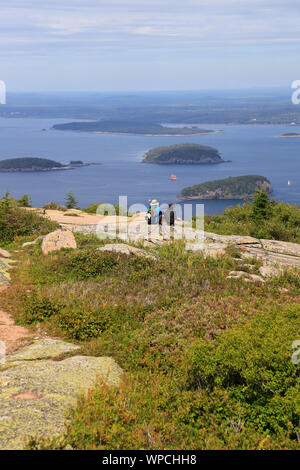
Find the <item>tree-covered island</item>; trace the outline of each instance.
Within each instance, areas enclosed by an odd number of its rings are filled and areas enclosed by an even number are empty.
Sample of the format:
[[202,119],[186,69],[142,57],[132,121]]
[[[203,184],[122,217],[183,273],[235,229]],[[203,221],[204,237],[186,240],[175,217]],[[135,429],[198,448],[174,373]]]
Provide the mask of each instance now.
[[52,160],[41,158],[30,158],[26,157],[24,158],[16,158],[10,159],[0,160],[0,172],[22,172],[43,171],[66,170],[73,169],[74,167],[83,166],[88,166],[94,163],[84,163],[80,161],[72,161],[68,164],[63,164]]
[[286,133],[279,136],[282,138],[298,138],[300,137],[300,133],[296,133],[292,132],[294,133]]
[[65,130],[83,132],[103,133],[120,134],[140,135],[159,136],[174,136],[197,135],[204,135],[219,132],[214,130],[202,129],[195,126],[188,126],[179,128],[177,127],[165,126],[155,123],[148,123],[121,121],[91,121],[89,122],[73,122],[54,125],[52,129],[57,130]]
[[144,163],[167,164],[211,164],[222,163],[226,162],[221,157],[218,150],[214,148],[198,144],[187,143],[185,144],[181,144],[159,147],[150,150],[143,155],[142,162]]
[[241,199],[251,198],[259,190],[263,190],[270,194],[273,190],[270,181],[265,177],[257,175],[247,175],[245,176],[233,177],[217,180],[210,181],[184,188],[181,192],[178,198],[183,200],[200,199]]

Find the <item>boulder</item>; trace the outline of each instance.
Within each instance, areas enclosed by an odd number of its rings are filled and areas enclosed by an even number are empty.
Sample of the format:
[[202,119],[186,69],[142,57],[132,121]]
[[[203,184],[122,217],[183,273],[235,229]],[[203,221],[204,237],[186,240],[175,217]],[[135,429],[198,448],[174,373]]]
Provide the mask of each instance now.
[[11,256],[11,254],[7,251],[5,250],[0,248],[0,257],[5,258],[10,258]]
[[[46,436],[60,433],[64,431],[65,414],[68,409],[76,405],[78,393],[86,393],[89,388],[93,387],[98,378],[102,378],[109,385],[118,386],[123,371],[111,357],[104,357],[74,356],[63,360],[51,360],[39,359],[33,360],[32,357],[43,357],[45,344],[36,343],[23,349],[23,357],[18,356],[18,362],[8,360],[7,368],[0,372],[0,449],[22,449],[25,443],[24,438]],[[59,353],[75,350],[78,346],[62,342],[54,342],[52,352],[53,357]],[[37,348],[37,344],[41,344],[41,349]],[[49,352],[51,347],[49,342]]]
[[122,244],[108,244],[103,247],[99,248],[98,249],[98,250],[103,252],[107,251],[112,252],[119,253],[127,255],[133,255],[150,259],[157,260],[157,257],[153,254],[141,249],[125,244],[120,243]]
[[77,247],[76,241],[73,233],[70,231],[60,230],[60,229],[50,233],[44,237],[42,244],[42,250],[43,254],[45,254],[65,248],[69,248],[76,249]]
[[274,277],[278,276],[282,273],[282,269],[278,268],[274,266],[268,265],[264,265],[259,268],[260,274],[264,277]]

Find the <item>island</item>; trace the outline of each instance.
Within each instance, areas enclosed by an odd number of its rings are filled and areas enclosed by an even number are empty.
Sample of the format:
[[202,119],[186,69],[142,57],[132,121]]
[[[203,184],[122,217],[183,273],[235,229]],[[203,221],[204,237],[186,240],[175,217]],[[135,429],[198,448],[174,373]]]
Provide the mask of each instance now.
[[217,180],[210,181],[184,188],[177,197],[182,200],[204,199],[243,199],[252,198],[257,190],[264,190],[270,194],[273,190],[270,181],[265,177],[258,175],[244,175],[246,176],[233,177]]
[[73,122],[62,124],[57,124],[52,127],[53,130],[87,132],[91,132],[101,134],[122,134],[152,136],[174,136],[197,135],[205,135],[220,132],[215,130],[201,129],[195,126],[176,128],[178,127],[170,127],[155,123],[149,123],[114,121],[92,121],[88,122]]
[[300,137],[300,133],[286,133],[279,136],[282,138],[298,138]]
[[27,157],[23,158],[16,158],[10,159],[0,160],[0,172],[27,172],[46,171],[65,170],[69,170],[77,167],[93,165],[97,163],[84,163],[81,161],[71,161],[70,164],[62,164],[58,162],[52,160],[41,158],[30,158]]
[[212,147],[190,143],[186,143],[184,144],[180,144],[158,147],[150,150],[143,155],[142,161],[143,163],[162,164],[213,164],[222,163],[226,162],[221,157],[218,150]]

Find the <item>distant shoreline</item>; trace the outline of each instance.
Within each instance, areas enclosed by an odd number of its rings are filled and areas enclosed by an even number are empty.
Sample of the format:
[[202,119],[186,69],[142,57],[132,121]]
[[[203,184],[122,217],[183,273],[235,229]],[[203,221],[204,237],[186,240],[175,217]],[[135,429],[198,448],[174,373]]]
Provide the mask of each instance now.
[[117,135],[141,136],[160,137],[186,137],[206,135],[210,135],[217,134],[225,131],[222,130],[216,130],[209,132],[204,132],[185,134],[166,134],[144,133],[125,132],[103,131],[99,131],[71,129],[57,129],[53,127],[49,129],[51,130],[58,131],[66,131],[80,133],[98,134]]
[[0,173],[6,173],[25,172],[42,172],[59,171],[64,170],[64,171],[68,170],[72,170],[79,167],[84,167],[94,165],[102,165],[99,163],[84,163],[80,164],[68,165],[60,167],[41,168],[37,167],[27,168],[8,168],[6,169],[2,168],[0,169]]
[[300,134],[289,135],[287,134],[288,135],[282,134],[284,135],[280,135],[279,138],[300,138]]
[[30,168],[26,169],[24,168],[4,169],[0,169],[0,173],[5,173],[24,172],[45,172],[54,171],[67,170],[71,170],[75,168],[76,167],[54,167],[52,168]]
[[77,132],[87,132],[95,134],[110,134],[121,135],[142,136],[147,136],[164,137],[162,136],[171,137],[188,137],[192,136],[209,135],[216,134],[223,131],[202,132],[198,133],[186,134],[153,134],[135,133],[123,132],[103,131],[74,131]]
[[178,195],[177,198],[182,201],[195,200],[212,200],[216,201],[219,200],[243,200],[251,198],[249,195],[244,195],[238,196],[228,195],[220,197],[215,197],[211,196],[209,197],[204,195],[190,196],[182,196]]

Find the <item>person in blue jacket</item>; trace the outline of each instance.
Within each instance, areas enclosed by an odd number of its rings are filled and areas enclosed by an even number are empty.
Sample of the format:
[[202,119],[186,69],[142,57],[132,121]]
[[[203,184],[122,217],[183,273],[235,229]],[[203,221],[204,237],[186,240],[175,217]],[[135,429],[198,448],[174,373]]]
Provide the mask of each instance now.
[[162,224],[162,220],[163,212],[159,205],[158,201],[154,199],[150,202],[146,215],[146,219],[149,225],[150,224],[157,224],[161,225]]

